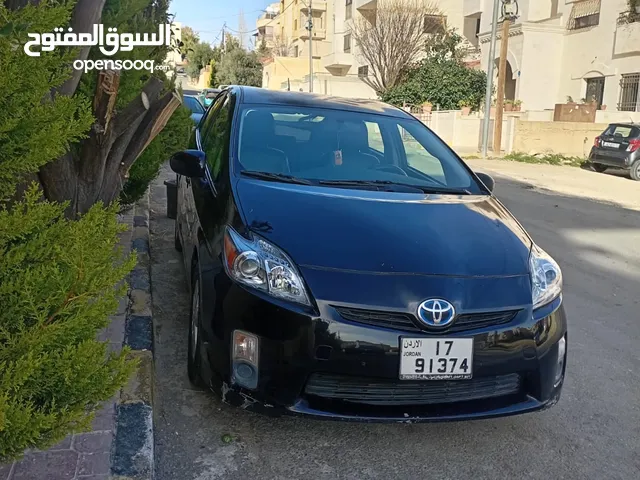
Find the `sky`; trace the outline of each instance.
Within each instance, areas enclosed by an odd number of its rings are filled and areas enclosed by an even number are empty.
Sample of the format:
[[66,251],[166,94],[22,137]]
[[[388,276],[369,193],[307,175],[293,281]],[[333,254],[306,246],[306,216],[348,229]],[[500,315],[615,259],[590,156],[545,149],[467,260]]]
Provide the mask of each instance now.
[[242,8],[247,32],[245,36],[246,42],[253,41],[252,35],[255,31],[256,20],[273,0],[173,0],[170,7],[170,12],[176,15],[175,21],[191,27],[199,34],[202,41],[220,43],[220,33],[225,21],[230,32],[238,37],[239,25],[239,14]]

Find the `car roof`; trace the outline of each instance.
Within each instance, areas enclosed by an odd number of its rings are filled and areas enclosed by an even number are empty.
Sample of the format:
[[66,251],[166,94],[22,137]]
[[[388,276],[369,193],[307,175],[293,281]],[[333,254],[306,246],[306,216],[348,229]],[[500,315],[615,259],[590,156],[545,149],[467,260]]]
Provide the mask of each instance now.
[[237,86],[231,86],[231,91],[240,93],[240,104],[255,104],[309,107],[333,109],[375,114],[401,118],[413,118],[401,109],[379,101],[373,100],[345,98],[312,93],[269,90],[257,87]]
[[630,122],[613,122],[608,125],[610,126],[615,125],[619,126],[623,126],[640,127],[640,123]]

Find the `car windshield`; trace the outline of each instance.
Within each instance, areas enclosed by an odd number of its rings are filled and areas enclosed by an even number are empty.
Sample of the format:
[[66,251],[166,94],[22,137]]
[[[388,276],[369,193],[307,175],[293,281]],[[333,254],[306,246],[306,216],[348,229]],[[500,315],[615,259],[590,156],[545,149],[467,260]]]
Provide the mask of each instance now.
[[460,161],[437,136],[417,120],[361,112],[292,106],[255,105],[245,107],[241,112],[238,157],[242,172],[254,176],[258,172],[264,174],[260,178],[282,181],[351,188],[392,189],[399,186],[414,190],[480,194],[486,193]]
[[195,97],[185,96],[184,99],[185,106],[190,109],[193,113],[202,114],[206,113],[205,112],[204,108],[201,104]]

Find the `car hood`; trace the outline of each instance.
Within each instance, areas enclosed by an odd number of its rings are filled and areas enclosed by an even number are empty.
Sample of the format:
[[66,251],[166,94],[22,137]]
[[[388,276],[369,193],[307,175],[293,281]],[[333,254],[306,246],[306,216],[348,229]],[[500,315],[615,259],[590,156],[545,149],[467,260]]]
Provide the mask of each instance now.
[[197,113],[192,113],[191,116],[192,121],[197,125],[200,121],[203,116],[203,114]]
[[527,274],[531,240],[522,227],[494,196],[478,196],[424,195],[295,185],[241,178],[236,185],[236,196],[244,222],[250,229],[286,251],[299,266],[379,273],[467,276],[510,276]]

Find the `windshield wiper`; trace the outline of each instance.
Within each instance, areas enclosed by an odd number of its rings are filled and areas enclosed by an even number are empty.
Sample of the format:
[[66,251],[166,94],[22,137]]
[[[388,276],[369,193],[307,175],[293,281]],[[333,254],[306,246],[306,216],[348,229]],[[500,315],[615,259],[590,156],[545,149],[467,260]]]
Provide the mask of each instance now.
[[388,186],[395,186],[415,189],[424,193],[443,194],[460,194],[471,195],[470,191],[466,189],[459,189],[436,186],[428,186],[397,182],[386,180],[323,180],[318,182],[320,185],[337,186],[342,186],[346,187],[351,186],[362,187],[371,186],[375,187]]
[[286,183],[309,185],[315,184],[311,181],[306,179],[300,178],[290,175],[278,173],[256,171],[252,171],[242,170],[241,174],[249,177],[272,181],[278,181]]

